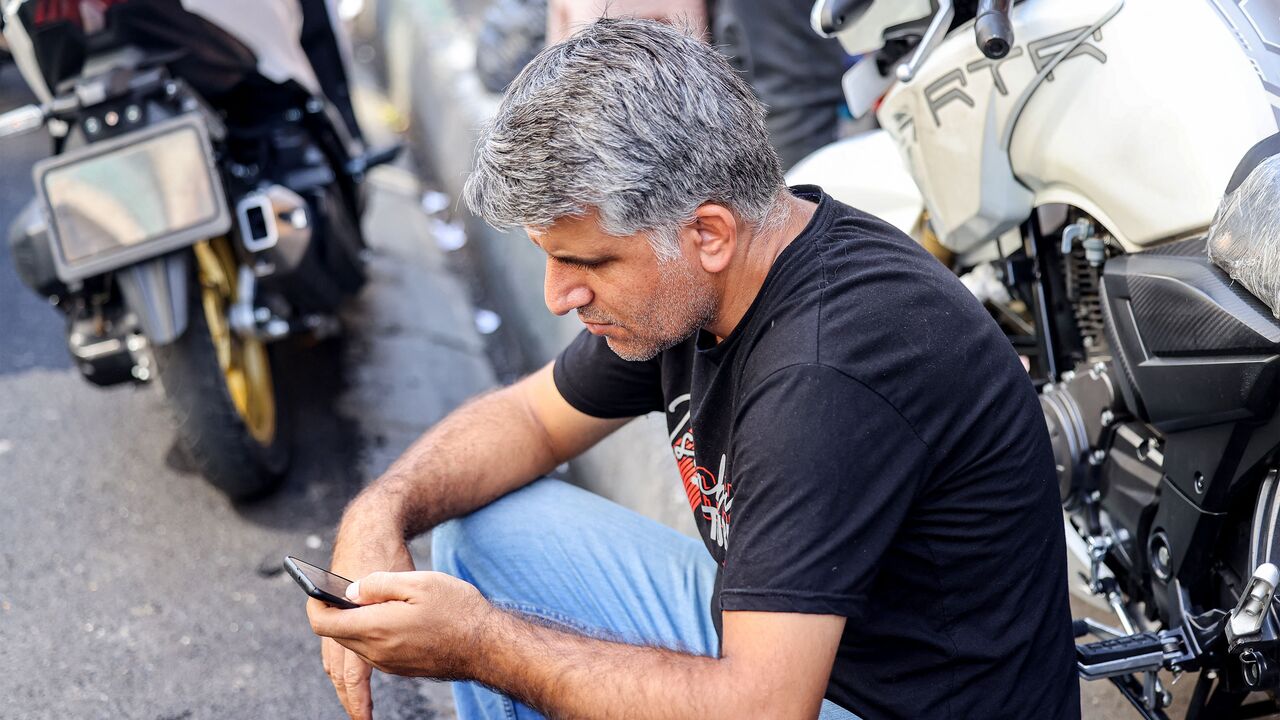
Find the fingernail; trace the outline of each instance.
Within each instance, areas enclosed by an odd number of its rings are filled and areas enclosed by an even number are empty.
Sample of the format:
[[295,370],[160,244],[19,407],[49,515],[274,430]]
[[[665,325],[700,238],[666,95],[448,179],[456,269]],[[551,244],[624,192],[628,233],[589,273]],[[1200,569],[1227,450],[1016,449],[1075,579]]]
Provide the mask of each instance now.
[[359,580],[350,584],[346,589],[345,594],[348,599],[354,601],[358,601],[359,595]]

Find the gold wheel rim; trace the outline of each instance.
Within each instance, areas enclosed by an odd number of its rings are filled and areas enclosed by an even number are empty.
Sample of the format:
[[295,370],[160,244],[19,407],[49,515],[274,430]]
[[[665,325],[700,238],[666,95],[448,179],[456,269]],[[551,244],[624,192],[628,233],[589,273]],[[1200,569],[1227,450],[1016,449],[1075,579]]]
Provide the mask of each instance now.
[[228,321],[229,309],[236,296],[237,264],[228,241],[223,237],[194,245],[197,262],[203,309],[226,388],[236,410],[254,440],[266,447],[273,442],[276,432],[276,409],[272,376],[266,346],[257,338],[245,338],[233,332]]

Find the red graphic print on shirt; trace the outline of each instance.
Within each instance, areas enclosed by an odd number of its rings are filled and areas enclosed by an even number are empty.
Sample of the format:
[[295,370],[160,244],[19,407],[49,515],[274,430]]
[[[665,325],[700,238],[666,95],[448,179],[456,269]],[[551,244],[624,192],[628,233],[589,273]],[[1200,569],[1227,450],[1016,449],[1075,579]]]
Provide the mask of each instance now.
[[[674,455],[682,480],[687,499],[698,521],[706,523],[709,538],[721,548],[727,549],[730,531],[732,500],[732,486],[728,478],[727,455],[721,454],[717,473],[698,464],[690,411],[686,410],[684,416],[670,437]],[[690,394],[678,396],[668,407],[668,413],[675,413],[680,406],[689,404]]]

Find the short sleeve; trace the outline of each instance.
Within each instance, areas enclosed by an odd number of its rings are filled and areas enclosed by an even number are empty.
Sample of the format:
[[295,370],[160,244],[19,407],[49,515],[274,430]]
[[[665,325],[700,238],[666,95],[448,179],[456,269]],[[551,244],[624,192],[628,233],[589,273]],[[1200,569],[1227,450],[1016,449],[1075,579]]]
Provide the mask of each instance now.
[[611,350],[603,336],[596,336],[584,330],[558,356],[553,367],[553,378],[559,392],[571,406],[584,413],[598,418],[615,418],[634,417],[662,409],[663,400],[659,359],[637,362],[624,360]]
[[795,365],[774,372],[739,401],[730,462],[733,498],[721,601],[722,609],[832,614],[857,619],[889,545],[897,535],[931,465],[927,447],[893,405],[855,379],[824,365]]

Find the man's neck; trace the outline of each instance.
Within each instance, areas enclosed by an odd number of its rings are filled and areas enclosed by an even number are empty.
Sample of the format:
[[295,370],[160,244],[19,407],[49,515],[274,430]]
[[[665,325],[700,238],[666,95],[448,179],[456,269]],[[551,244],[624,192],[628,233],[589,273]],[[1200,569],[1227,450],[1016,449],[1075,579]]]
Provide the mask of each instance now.
[[786,213],[786,220],[768,233],[747,235],[740,244],[740,260],[727,270],[723,278],[719,308],[716,319],[704,329],[714,334],[718,342],[728,336],[737,326],[753,303],[776,259],[805,229],[817,208],[815,203],[788,194],[780,212]]

